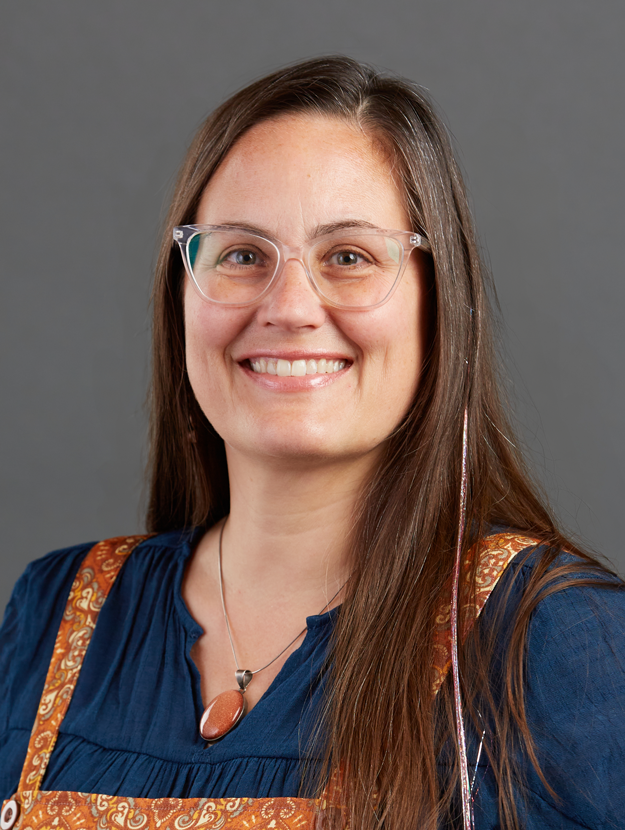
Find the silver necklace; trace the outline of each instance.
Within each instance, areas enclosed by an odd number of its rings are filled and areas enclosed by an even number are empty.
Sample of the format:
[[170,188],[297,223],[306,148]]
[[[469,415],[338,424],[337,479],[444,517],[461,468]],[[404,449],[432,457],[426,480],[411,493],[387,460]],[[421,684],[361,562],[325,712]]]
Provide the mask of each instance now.
[[[235,676],[238,687],[221,693],[211,700],[205,709],[201,719],[199,728],[202,738],[210,743],[218,741],[232,730],[241,720],[245,715],[247,707],[245,697],[245,692],[254,675],[266,669],[282,656],[307,630],[307,625],[273,658],[263,666],[255,670],[241,669],[236,653],[224,597],[222,566],[222,539],[226,521],[221,526],[219,538],[219,581],[221,602],[225,622],[236,669]],[[325,604],[320,613],[324,612],[332,603],[347,583],[343,583],[332,598]]]

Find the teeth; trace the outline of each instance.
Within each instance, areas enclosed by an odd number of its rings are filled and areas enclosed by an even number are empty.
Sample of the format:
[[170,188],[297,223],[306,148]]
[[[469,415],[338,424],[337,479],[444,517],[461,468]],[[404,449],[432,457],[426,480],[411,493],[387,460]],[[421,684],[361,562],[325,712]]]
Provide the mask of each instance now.
[[282,377],[294,376],[301,377],[306,375],[335,373],[345,368],[346,361],[342,360],[311,359],[290,361],[282,359],[268,358],[261,357],[250,361],[250,366],[255,373],[265,373]]
[[277,375],[281,377],[291,376],[291,363],[288,361],[282,359],[278,359],[277,364]]

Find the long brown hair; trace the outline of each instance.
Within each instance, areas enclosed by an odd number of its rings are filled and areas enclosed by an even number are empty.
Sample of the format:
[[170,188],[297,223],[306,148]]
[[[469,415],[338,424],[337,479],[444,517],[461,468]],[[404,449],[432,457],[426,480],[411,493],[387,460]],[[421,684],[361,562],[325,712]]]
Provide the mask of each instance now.
[[192,223],[206,183],[237,140],[258,122],[287,113],[313,112],[354,122],[384,144],[400,180],[413,228],[424,233],[433,248],[430,273],[431,339],[417,395],[401,426],[386,441],[384,458],[363,492],[352,541],[354,572],[337,622],[328,666],[327,703],[319,728],[325,745],[325,770],[340,763],[345,776],[343,793],[352,828],[434,828],[441,818],[457,810],[458,772],[454,763],[445,783],[437,775],[437,756],[453,743],[453,706],[448,682],[433,701],[431,694],[432,637],[435,616],[452,572],[457,535],[463,411],[469,408],[467,549],[493,525],[511,527],[541,540],[548,548],[528,585],[511,631],[505,663],[503,703],[496,704],[489,686],[489,666],[495,647],[494,633],[477,628],[460,654],[467,710],[475,719],[476,699],[492,727],[486,751],[498,781],[501,821],[505,827],[517,826],[515,801],[521,785],[509,746],[516,741],[537,765],[523,706],[523,658],[529,617],[541,595],[571,567],[550,568],[561,547],[577,553],[594,574],[597,566],[562,535],[529,478],[502,404],[491,333],[488,280],[481,263],[464,186],[446,130],[421,87],[342,57],[310,60],[281,70],[248,86],[223,104],[201,126],[182,166],[167,219],[154,286],[151,490],[148,512],[149,530],[163,531],[184,526],[210,526],[229,511],[228,473],[223,441],[203,416],[186,375],[182,296],[183,265],[171,242],[173,226]]

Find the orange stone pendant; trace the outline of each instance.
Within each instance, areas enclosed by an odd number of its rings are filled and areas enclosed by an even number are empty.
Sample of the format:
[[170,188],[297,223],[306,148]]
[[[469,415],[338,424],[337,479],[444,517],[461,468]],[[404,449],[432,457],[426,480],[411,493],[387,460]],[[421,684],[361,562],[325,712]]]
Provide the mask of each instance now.
[[249,670],[237,670],[235,674],[240,689],[234,689],[223,692],[218,695],[208,704],[201,718],[199,729],[202,738],[208,742],[218,741],[234,728],[244,716],[246,711],[246,704],[244,693],[253,676]]
[[232,689],[219,694],[207,705],[200,722],[200,732],[205,741],[212,742],[220,739],[233,729],[245,714],[246,704],[243,693],[239,690]]

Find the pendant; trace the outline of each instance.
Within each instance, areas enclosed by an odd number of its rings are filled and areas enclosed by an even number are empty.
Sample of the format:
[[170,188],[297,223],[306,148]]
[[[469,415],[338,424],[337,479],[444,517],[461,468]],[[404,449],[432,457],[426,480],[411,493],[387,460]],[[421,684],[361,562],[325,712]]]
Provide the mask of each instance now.
[[239,688],[222,692],[210,701],[203,714],[200,722],[199,729],[202,738],[208,742],[215,742],[221,739],[235,727],[245,715],[246,709],[246,701],[244,695],[247,687],[253,676],[251,671],[237,669],[235,675]]

